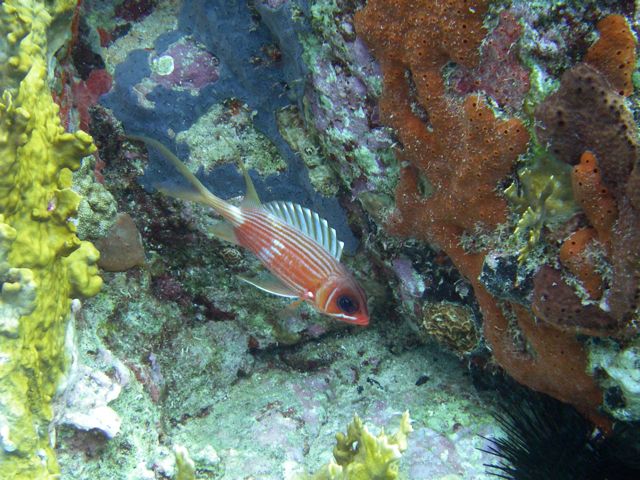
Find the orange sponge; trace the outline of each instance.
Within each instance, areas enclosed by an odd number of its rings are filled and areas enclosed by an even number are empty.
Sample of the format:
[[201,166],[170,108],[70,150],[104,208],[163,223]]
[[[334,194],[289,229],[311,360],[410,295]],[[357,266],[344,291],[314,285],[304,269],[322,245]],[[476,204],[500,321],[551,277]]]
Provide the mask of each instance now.
[[617,91],[621,95],[628,96],[633,92],[632,79],[632,74],[635,68],[636,46],[636,41],[627,21],[623,15],[613,14],[606,17],[597,24],[600,35],[600,39],[590,47],[585,57],[585,61],[600,71]]
[[578,278],[592,299],[598,299],[602,294],[602,278],[596,271],[594,260],[587,253],[587,249],[596,237],[596,231],[592,228],[583,228],[573,233],[562,245],[559,252],[560,262]]
[[618,214],[616,203],[612,195],[602,181],[596,157],[589,151],[583,153],[580,159],[580,163],[573,168],[572,177],[572,184],[574,197],[597,232],[598,240],[609,250],[611,238],[611,231]]

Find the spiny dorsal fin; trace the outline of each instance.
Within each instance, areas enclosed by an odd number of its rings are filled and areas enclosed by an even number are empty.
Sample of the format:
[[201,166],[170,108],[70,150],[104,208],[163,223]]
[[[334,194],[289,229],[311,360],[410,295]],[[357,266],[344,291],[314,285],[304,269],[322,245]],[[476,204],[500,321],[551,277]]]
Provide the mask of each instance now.
[[335,229],[329,227],[327,221],[314,212],[297,204],[290,202],[276,201],[263,204],[263,208],[288,224],[296,228],[319,244],[335,258],[339,260],[344,246],[344,242],[338,240]]

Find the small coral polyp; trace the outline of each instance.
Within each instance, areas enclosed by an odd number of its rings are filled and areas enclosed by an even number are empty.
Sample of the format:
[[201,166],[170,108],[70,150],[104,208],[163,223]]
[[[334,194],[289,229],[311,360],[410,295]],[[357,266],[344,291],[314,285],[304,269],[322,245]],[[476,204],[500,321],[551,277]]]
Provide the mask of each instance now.
[[75,226],[70,220],[76,213],[79,197],[71,188],[71,170],[78,168],[81,158],[95,150],[90,136],[83,132],[66,133],[60,123],[57,106],[53,101],[47,81],[47,70],[52,54],[63,43],[65,36],[56,37],[49,28],[54,20],[68,25],[77,2],[71,0],[52,2],[6,0],[0,7],[0,50],[5,59],[0,66],[3,93],[0,102],[0,247],[0,280],[2,284],[0,303],[0,401],[0,468],[3,478],[46,479],[56,477],[58,469],[48,433],[52,413],[51,402],[66,367],[65,336],[72,298],[96,294],[102,285],[95,264],[99,253],[90,243],[79,241],[75,234]]

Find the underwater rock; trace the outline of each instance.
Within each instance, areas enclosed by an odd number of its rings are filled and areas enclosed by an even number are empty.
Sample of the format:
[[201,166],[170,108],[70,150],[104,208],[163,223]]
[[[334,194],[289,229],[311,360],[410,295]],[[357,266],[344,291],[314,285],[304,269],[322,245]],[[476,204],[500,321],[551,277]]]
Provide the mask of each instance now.
[[117,217],[115,222],[105,237],[96,241],[96,246],[100,252],[100,258],[97,264],[105,270],[113,272],[125,271],[136,266],[144,265],[145,261],[145,255],[140,234],[131,216],[125,213],[120,213]]
[[200,89],[217,80],[219,75],[217,69],[219,61],[202,46],[197,44],[190,39],[183,37],[170,45],[162,52],[150,56],[151,76],[152,80],[168,89],[172,88],[189,91],[196,95]]
[[93,370],[85,366],[79,366],[72,372],[64,393],[59,401],[61,413],[56,420],[57,425],[66,425],[81,430],[99,430],[106,438],[111,439],[120,431],[121,423],[121,418],[108,404],[117,398],[121,391],[121,385],[100,371]]
[[[240,377],[250,374],[254,359],[248,354],[249,342],[248,335],[238,323],[233,321],[217,321],[182,330],[171,340],[171,350],[168,355],[160,357],[160,365],[167,382],[168,398],[165,407],[168,414],[175,418],[185,415],[196,415],[209,409],[217,400],[217,392],[230,385]],[[189,372],[188,380],[184,379],[185,372]]]
[[[287,165],[286,170],[264,178],[252,176],[262,200],[294,200],[320,214],[338,231],[347,251],[355,250],[357,242],[349,227],[345,213],[337,198],[322,196],[311,184],[308,171],[298,154],[292,150],[279,131],[275,113],[293,104],[303,109],[301,100],[307,69],[302,57],[302,47],[297,36],[308,29],[304,14],[307,7],[285,3],[274,8],[259,3],[254,8],[242,2],[211,1],[195,0],[181,4],[177,29],[163,33],[153,40],[153,48],[132,50],[125,61],[115,66],[115,85],[111,92],[103,97],[102,104],[110,108],[128,133],[142,134],[160,141],[183,158],[188,156],[188,143],[176,143],[176,135],[188,130],[216,105],[234,99],[251,110],[253,128],[270,141]],[[166,73],[177,65],[190,63],[188,59],[164,58],[162,67],[157,61],[171,45],[187,42],[188,37],[218,60],[213,74],[213,59],[208,59],[209,82],[198,82],[202,88],[177,88],[173,82],[169,89],[159,81],[158,70]],[[208,172],[203,182],[213,193],[225,199],[242,193],[242,178],[233,165],[227,163]],[[157,183],[174,177],[174,172],[152,153],[150,164],[140,182],[151,191]],[[239,143],[240,139],[234,138],[232,143]]]
[[531,274],[522,279],[518,278],[523,273],[516,255],[496,251],[492,251],[485,256],[480,275],[479,280],[489,292],[497,298],[511,301],[523,304],[529,304],[529,296],[533,287],[533,279]]
[[[624,347],[612,340],[607,339],[601,340],[595,340],[591,342],[589,352],[590,367],[597,375],[598,371],[606,373],[601,382],[608,392],[618,391],[617,399],[613,401],[611,395],[605,395],[605,407],[608,413],[621,421],[630,422],[638,422],[640,418],[640,368],[640,337]],[[602,377],[602,373],[597,376]]]

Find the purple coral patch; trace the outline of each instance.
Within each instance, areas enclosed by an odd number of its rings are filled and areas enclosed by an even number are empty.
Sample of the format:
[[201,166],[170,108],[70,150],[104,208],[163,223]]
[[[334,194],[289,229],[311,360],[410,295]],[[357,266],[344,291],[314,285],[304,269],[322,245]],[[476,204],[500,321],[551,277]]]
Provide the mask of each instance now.
[[474,69],[460,68],[453,77],[454,90],[462,95],[482,90],[502,107],[508,106],[514,109],[519,109],[530,86],[528,70],[522,66],[518,57],[518,41],[520,37],[522,28],[511,13],[505,11],[500,14],[498,26],[486,38],[481,48],[481,58],[478,66]]
[[188,38],[183,38],[168,46],[166,50],[160,54],[152,56],[150,60],[152,67],[152,80],[169,89],[179,88],[181,89],[198,90],[209,84],[216,82],[219,77],[219,60],[204,48]]

